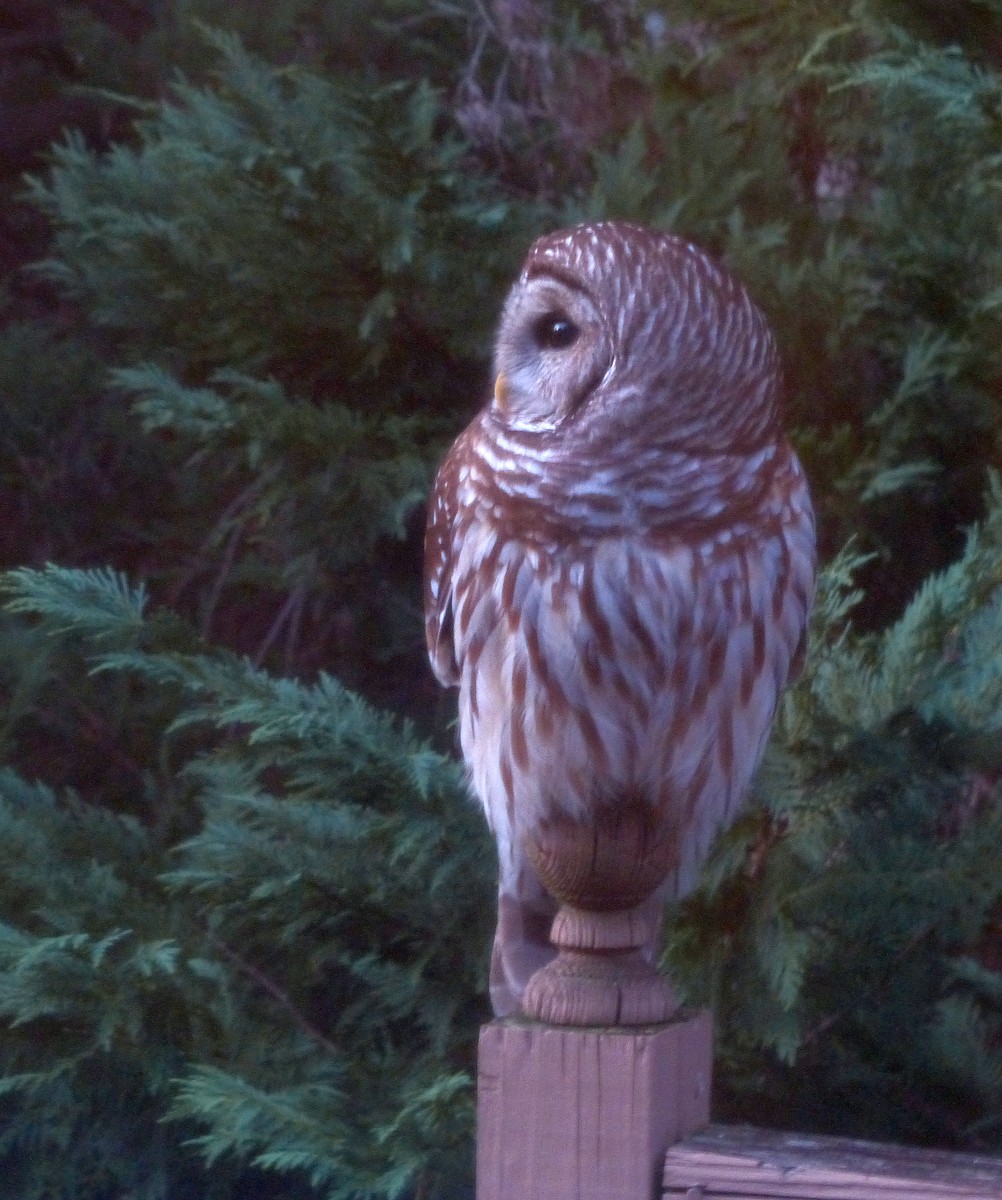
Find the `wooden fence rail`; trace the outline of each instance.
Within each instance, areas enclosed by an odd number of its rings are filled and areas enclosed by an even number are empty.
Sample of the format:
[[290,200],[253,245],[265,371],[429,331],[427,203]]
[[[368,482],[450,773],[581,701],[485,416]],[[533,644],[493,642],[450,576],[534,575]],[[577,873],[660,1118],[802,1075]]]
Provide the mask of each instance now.
[[998,1200],[1002,1195],[1002,1159],[827,1137],[785,1134],[744,1127],[711,1126],[671,1147],[666,1156],[662,1197],[704,1200]]

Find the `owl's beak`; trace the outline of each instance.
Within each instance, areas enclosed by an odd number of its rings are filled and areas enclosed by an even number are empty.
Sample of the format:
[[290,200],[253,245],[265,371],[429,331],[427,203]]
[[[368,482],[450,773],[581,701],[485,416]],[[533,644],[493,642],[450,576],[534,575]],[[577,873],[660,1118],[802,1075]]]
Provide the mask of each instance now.
[[494,387],[494,399],[499,409],[503,413],[507,410],[508,396],[507,382],[503,373],[499,373],[496,379]]

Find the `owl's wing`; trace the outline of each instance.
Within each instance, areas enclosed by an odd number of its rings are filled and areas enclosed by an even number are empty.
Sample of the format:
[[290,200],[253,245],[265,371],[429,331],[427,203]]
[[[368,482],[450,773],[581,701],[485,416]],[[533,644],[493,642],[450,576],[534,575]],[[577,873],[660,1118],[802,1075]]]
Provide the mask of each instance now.
[[453,584],[455,525],[458,512],[458,478],[461,459],[464,453],[465,438],[461,437],[453,446],[440,468],[430,497],[424,549],[424,602],[426,641],[432,668],[442,686],[456,686],[459,681],[459,671],[455,653]]

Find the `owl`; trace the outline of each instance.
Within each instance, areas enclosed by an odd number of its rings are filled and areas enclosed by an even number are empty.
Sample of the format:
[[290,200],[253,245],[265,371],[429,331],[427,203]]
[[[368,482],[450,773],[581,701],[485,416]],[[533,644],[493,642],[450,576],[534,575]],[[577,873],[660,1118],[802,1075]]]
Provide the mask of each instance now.
[[[598,222],[552,233],[535,241],[503,308],[495,347],[493,396],[445,456],[431,496],[425,546],[426,633],[432,668],[442,685],[459,687],[460,744],[471,782],[498,846],[499,907],[490,978],[493,1009],[501,1016],[519,1009],[528,979],[555,954],[548,935],[557,905],[540,878],[532,846],[558,823],[585,830],[639,812],[645,838],[662,848],[659,873],[641,886],[671,900],[689,892],[714,838],[736,815],[765,745],[783,687],[800,669],[815,578],[815,520],[804,474],[781,428],[781,367],[767,321],[738,281],[703,251],[679,237],[620,222]],[[621,851],[620,879],[635,872],[629,848]]]

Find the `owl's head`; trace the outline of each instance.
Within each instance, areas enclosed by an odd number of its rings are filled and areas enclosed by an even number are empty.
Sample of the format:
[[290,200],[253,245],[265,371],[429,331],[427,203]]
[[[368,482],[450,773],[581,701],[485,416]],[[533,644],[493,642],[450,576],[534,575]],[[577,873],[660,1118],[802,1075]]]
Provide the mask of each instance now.
[[703,453],[755,447],[774,436],[779,418],[781,374],[775,345],[765,319],[739,282],[698,248],[676,236],[621,222],[598,222],[546,235],[535,242],[503,309],[496,345],[493,415],[506,426],[526,430],[559,431],[576,439],[609,434],[611,420],[619,433],[677,449]]

